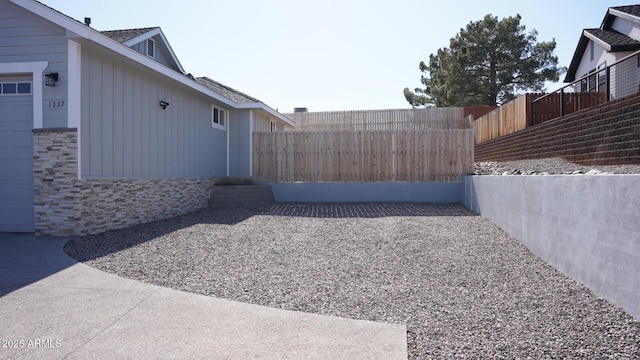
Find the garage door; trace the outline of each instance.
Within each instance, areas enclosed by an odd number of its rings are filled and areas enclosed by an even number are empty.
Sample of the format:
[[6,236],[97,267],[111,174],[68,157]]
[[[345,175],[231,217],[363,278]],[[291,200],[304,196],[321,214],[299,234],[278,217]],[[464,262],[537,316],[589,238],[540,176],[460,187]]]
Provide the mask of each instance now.
[[31,89],[31,82],[0,82],[0,231],[11,232],[34,232],[34,187],[33,164],[33,138],[32,134],[33,120]]

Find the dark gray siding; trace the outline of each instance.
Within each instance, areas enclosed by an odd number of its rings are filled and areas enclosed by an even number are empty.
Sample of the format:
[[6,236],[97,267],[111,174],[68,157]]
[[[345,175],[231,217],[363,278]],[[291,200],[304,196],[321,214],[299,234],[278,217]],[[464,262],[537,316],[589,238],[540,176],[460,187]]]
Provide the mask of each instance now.
[[[226,132],[211,128],[211,100],[195,91],[171,81],[153,72],[122,58],[109,57],[97,49],[82,45],[82,75],[81,154],[81,173],[83,177],[124,178],[206,178],[225,175],[226,171]],[[162,99],[171,104],[164,110],[158,105]]]
[[[59,72],[59,80],[55,87],[43,87],[43,127],[47,128],[60,127],[67,127],[67,74],[68,70],[67,57],[68,48],[65,30],[7,1],[0,1],[0,62],[4,63],[21,62],[46,61],[50,64],[45,72]],[[48,102],[56,100],[65,101],[65,108],[48,108]]]

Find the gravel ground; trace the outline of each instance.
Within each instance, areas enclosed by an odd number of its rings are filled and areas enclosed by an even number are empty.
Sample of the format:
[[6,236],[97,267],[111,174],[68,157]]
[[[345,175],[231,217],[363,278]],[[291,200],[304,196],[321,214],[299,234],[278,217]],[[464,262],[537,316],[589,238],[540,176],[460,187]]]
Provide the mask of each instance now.
[[594,166],[585,166],[570,162],[560,158],[546,158],[544,159],[522,160],[507,162],[479,162],[475,164],[475,174],[488,175],[521,175],[519,174],[532,175],[563,174],[572,174],[576,175],[589,173],[594,174],[599,174],[603,173],[612,174],[640,174],[640,164],[618,165]]
[[556,271],[488,221],[459,205],[406,204],[275,204],[253,209],[205,210],[184,216],[93,236],[73,239],[64,247],[69,255],[94,267],[123,276],[159,285],[206,295],[285,309],[407,325],[410,359],[462,357],[479,358],[640,358],[640,323],[624,312],[592,294],[589,290]]

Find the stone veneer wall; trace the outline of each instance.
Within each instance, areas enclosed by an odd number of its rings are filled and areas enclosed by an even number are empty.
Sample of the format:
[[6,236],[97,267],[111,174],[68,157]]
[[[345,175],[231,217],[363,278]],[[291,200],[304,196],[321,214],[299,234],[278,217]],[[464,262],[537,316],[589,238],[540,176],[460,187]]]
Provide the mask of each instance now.
[[212,179],[89,179],[78,181],[77,188],[80,194],[80,202],[81,214],[76,230],[76,235],[92,234],[131,226],[152,221],[170,218],[207,207],[210,187],[212,183]]
[[36,235],[70,235],[74,233],[77,224],[80,219],[79,192],[76,188],[78,167],[77,150],[77,129],[36,129],[34,133],[34,163],[35,229]]
[[85,235],[132,226],[138,224],[173,217],[206,207],[212,183],[212,179],[78,179],[78,142],[76,129],[45,129],[34,131],[35,216],[36,235],[62,236]]

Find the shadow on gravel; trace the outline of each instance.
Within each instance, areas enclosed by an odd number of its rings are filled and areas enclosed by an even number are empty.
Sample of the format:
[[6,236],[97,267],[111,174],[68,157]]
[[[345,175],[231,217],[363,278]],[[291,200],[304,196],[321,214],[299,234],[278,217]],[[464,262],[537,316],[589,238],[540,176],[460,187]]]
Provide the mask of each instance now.
[[70,256],[78,261],[85,262],[109,255],[144,243],[171,233],[200,224],[219,224],[233,226],[255,216],[311,217],[316,218],[378,218],[400,216],[404,217],[415,216],[478,216],[461,204],[403,203],[276,203],[274,204],[252,207],[220,208],[208,208],[174,218],[156,221],[118,230],[110,231],[98,234],[72,238],[64,247],[64,251]]

